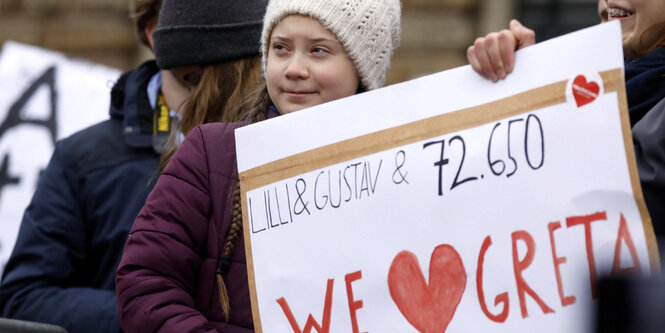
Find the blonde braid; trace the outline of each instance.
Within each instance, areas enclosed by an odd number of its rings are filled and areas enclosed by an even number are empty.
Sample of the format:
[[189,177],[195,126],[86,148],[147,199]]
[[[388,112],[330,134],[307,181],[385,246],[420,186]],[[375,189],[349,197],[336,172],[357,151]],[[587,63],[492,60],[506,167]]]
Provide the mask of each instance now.
[[230,303],[227,289],[223,279],[223,277],[228,271],[230,264],[230,260],[242,231],[242,209],[240,201],[240,186],[238,181],[235,187],[233,198],[233,213],[232,222],[227,235],[220,260],[216,272],[216,278],[220,302],[224,316],[228,320],[230,313]]

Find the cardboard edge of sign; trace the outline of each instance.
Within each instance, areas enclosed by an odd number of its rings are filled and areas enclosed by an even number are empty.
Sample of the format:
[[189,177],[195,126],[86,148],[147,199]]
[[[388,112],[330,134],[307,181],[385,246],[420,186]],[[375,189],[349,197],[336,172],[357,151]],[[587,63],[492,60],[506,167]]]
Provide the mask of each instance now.
[[624,76],[622,70],[615,74],[610,71],[601,73],[605,86],[606,93],[608,92],[607,83],[612,81],[613,85],[613,89],[608,91],[616,91],[618,95],[620,112],[621,126],[623,133],[624,144],[631,182],[637,206],[642,219],[652,272],[660,275],[661,269],[661,263],[659,255],[658,246],[652,222],[644,198],[638,173],[628,109]]
[[[534,110],[565,103],[566,99],[566,80],[533,89],[499,100],[482,105],[436,116],[331,144],[300,153],[247,170],[239,174],[243,212],[247,210],[247,192],[275,182],[346,161],[431,138],[475,127]],[[614,92],[618,93],[621,125],[627,162],[634,196],[643,224],[651,269],[654,274],[659,274],[661,268],[656,238],[650,216],[646,207],[638,175],[626,100],[626,93],[622,67],[601,72],[605,94]],[[254,326],[255,332],[262,333],[251,245],[251,235],[247,214],[242,214],[247,269]],[[532,103],[524,103],[525,100],[535,101]]]
[[[247,213],[241,214],[243,226],[243,236],[245,247],[246,263],[251,307],[255,332],[259,333],[263,332],[261,324],[260,315],[258,307],[258,298],[254,273],[254,268],[251,244],[251,232],[249,228],[249,218]],[[241,202],[242,212],[248,212],[248,209],[245,204],[247,201],[247,194],[248,190],[246,189],[241,177],[240,180]]]

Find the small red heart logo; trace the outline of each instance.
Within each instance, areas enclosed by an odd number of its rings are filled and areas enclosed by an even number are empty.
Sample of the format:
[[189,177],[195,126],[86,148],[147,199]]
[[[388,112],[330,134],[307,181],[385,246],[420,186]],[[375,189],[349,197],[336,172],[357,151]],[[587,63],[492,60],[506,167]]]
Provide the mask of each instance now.
[[599,91],[599,85],[592,81],[588,83],[586,79],[583,75],[579,75],[573,80],[572,89],[573,95],[575,99],[577,106],[580,107],[587,104],[592,102],[598,97]]
[[461,258],[452,246],[443,244],[435,248],[431,256],[429,271],[429,285],[425,280],[416,256],[408,251],[402,251],[395,257],[391,265],[388,276],[388,283],[391,296],[399,309],[410,324],[422,333],[443,333],[452,319],[462,297],[466,284],[466,273]]

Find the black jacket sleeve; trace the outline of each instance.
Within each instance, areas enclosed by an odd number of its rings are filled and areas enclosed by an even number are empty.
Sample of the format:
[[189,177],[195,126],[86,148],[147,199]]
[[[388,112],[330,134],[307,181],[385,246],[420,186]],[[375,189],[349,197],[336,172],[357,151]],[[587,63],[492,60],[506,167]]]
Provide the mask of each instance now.
[[86,228],[79,198],[65,159],[66,142],[58,142],[47,168],[41,177],[31,202],[25,212],[20,228],[14,250],[5,268],[0,289],[0,315],[4,317],[55,324],[63,327],[70,332],[119,332],[120,328],[115,309],[115,293],[111,290],[94,289],[86,285],[83,265],[90,265],[84,260],[87,253]]

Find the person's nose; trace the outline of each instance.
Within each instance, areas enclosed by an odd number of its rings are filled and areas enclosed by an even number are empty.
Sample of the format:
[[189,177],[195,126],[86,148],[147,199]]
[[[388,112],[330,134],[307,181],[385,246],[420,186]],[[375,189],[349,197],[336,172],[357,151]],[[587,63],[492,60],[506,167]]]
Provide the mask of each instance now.
[[309,73],[307,63],[305,58],[304,60],[304,56],[296,54],[290,58],[285,71],[285,76],[289,79],[306,79],[309,77]]

